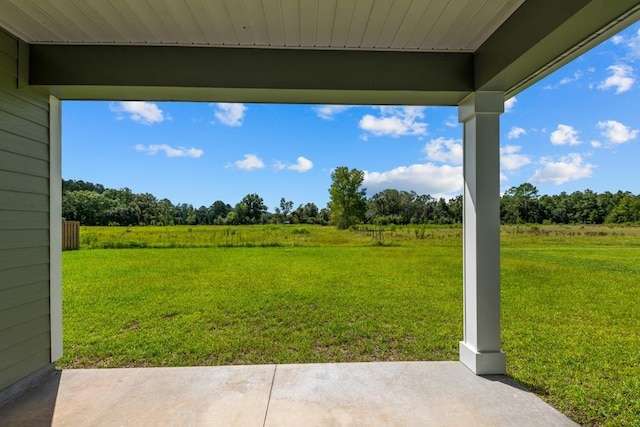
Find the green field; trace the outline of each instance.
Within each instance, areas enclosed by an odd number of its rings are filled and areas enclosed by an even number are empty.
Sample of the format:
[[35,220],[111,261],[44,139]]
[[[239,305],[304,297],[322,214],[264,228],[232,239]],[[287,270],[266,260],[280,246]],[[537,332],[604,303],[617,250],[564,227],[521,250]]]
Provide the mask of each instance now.
[[[82,228],[82,251],[63,252],[64,330],[65,357],[58,363],[62,367],[106,367],[332,362],[387,360],[455,360],[462,335],[462,282],[461,229],[457,227],[400,227],[377,231],[339,231],[329,227],[291,226],[210,227]],[[640,227],[514,226],[502,230],[502,298],[503,348],[507,354],[508,374],[581,424],[640,425]]]

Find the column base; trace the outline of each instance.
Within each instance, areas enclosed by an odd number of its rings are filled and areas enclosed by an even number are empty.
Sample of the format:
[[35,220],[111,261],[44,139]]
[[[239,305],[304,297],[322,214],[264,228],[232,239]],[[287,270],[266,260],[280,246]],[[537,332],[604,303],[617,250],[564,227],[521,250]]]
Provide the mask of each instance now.
[[460,356],[460,361],[474,373],[477,375],[490,375],[495,374],[502,375],[506,374],[506,358],[505,353],[501,351],[493,352],[485,352],[479,353],[475,350],[467,346],[467,344],[461,341],[459,346]]

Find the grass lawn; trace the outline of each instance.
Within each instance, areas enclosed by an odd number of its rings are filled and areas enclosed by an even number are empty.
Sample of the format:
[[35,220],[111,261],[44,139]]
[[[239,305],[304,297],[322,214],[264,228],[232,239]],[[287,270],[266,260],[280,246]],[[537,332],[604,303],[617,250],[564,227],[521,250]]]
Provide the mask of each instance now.
[[[146,249],[100,249],[63,252],[64,329],[65,357],[58,363],[62,367],[109,367],[331,362],[387,360],[456,360],[458,341],[462,339],[462,276],[460,227],[400,227],[388,229],[383,241],[373,241],[366,233],[340,232],[327,227],[266,226],[253,228],[173,227],[163,235],[161,228],[82,228],[84,247],[142,247]],[[640,425],[640,284],[640,228],[521,227],[504,228],[502,235],[502,302],[503,348],[507,354],[508,374],[581,424]],[[139,244],[117,244],[128,239]]]

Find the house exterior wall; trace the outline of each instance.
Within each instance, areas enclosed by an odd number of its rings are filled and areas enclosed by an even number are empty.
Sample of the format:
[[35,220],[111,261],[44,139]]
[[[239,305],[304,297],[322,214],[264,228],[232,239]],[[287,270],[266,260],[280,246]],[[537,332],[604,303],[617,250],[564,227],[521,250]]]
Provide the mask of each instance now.
[[49,96],[27,88],[17,89],[19,46],[17,39],[0,30],[0,391],[51,364],[50,273],[50,184],[49,145],[50,135]]

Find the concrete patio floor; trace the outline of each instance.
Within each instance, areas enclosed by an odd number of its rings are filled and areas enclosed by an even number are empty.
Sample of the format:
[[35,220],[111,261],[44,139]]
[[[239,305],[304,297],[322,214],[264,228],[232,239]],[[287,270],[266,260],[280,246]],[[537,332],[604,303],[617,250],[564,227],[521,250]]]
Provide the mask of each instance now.
[[170,368],[87,369],[58,371],[42,385],[0,408],[0,425],[7,426],[241,426],[566,426],[576,425],[562,414],[504,376],[476,376],[459,362],[382,362],[370,363],[231,366]]

